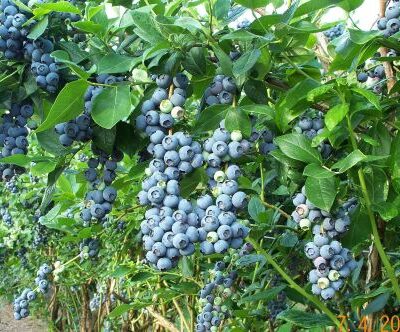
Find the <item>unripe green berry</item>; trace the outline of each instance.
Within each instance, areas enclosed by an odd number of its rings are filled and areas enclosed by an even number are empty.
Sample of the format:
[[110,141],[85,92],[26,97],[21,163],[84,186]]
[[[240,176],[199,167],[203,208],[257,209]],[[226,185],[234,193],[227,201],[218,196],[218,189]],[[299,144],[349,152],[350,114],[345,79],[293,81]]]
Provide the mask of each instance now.
[[241,131],[237,130],[233,130],[235,131],[232,131],[231,136],[231,140],[234,141],[241,141],[243,139],[243,135],[242,135]]
[[162,113],[170,113],[172,111],[173,107],[173,105],[170,100],[166,99],[162,101],[161,102],[159,108]]
[[[214,305],[221,305],[222,303],[222,298],[220,297],[215,297],[214,301]],[[216,314],[218,314],[217,311]]]
[[209,232],[207,235],[207,241],[211,243],[213,243],[217,242],[219,238],[217,233],[215,232]]
[[224,172],[220,170],[221,171],[217,171],[214,175],[214,180],[220,183],[224,182],[226,178],[226,176],[225,172]]
[[330,282],[328,278],[322,277],[323,278],[319,278],[317,282],[318,286],[322,289],[325,289],[329,287]]
[[308,230],[310,228],[311,224],[310,220],[306,218],[300,220],[299,225],[302,230]]

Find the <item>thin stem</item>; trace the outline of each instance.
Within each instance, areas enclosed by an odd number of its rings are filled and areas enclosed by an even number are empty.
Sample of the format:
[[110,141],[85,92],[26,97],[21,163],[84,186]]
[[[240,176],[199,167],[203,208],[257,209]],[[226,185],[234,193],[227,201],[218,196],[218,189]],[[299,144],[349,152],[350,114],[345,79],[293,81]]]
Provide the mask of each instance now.
[[340,328],[341,324],[336,315],[323,304],[319,299],[312,295],[308,293],[291,278],[279,265],[273,258],[272,256],[263,249],[260,246],[254,239],[248,238],[249,242],[253,245],[255,249],[265,257],[268,263],[272,265],[275,270],[284,278],[291,287],[305,298],[311,302],[319,309],[328,316],[335,325]]
[[262,200],[262,204],[269,208],[273,209],[277,211],[281,214],[287,219],[291,219],[291,216],[284,211],[278,207],[269,203],[264,200]]
[[[361,187],[362,192],[366,205],[368,216],[371,224],[372,232],[372,240],[378,252],[382,262],[390,279],[395,293],[398,300],[400,300],[400,290],[397,278],[396,277],[394,269],[391,264],[384,250],[383,245],[380,238],[375,217],[373,212],[371,208],[371,202],[366,184],[364,172],[361,166],[358,170],[358,175]],[[354,132],[352,128],[350,118],[347,114],[347,123],[353,150],[355,150],[358,148]]]
[[301,74],[307,78],[312,80],[316,82],[319,82],[313,78],[308,74],[305,72],[294,63],[287,55],[283,53],[282,55],[285,60],[292,66],[293,66],[296,71]]

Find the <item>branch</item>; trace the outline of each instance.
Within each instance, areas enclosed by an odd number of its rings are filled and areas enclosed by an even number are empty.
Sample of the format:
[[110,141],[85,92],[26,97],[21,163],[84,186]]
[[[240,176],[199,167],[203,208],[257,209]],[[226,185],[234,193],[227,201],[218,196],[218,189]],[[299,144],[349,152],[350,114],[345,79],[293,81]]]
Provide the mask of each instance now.
[[169,331],[175,332],[179,332],[179,330],[168,320],[158,313],[154,311],[151,307],[146,307],[147,311],[156,319],[157,323]]
[[[394,71],[391,62],[384,61],[383,65],[385,70],[385,74],[387,79],[387,87],[388,93],[389,93],[395,84],[396,82]],[[386,4],[386,0],[380,0],[379,3],[379,11],[380,11],[379,15],[380,17],[384,17],[385,16]],[[382,46],[379,50],[381,57],[386,57],[387,55],[387,48]]]

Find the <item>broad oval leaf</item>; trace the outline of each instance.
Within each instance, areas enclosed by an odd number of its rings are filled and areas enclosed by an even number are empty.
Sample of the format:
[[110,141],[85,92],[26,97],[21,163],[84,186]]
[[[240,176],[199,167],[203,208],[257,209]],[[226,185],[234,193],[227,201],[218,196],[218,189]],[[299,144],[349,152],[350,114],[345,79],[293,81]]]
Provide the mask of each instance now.
[[294,134],[289,134],[278,137],[275,139],[275,143],[279,146],[280,150],[287,156],[293,159],[308,163],[313,163],[320,164],[321,160],[321,157],[319,153],[316,149],[312,148],[311,143],[305,136],[301,134],[293,133]]
[[88,82],[84,80],[78,80],[69,83],[61,90],[52,106],[48,115],[45,120],[36,130],[36,132],[44,131],[53,127],[57,124],[68,121],[74,118],[83,112],[84,108],[84,95],[88,86]]
[[104,88],[102,92],[94,99],[92,112],[91,114],[94,121],[100,126],[107,129],[111,129],[115,125],[121,120],[129,116],[132,110],[130,96],[130,87],[127,85],[120,85],[114,87]]
[[230,108],[227,113],[225,117],[225,125],[227,130],[232,132],[236,130],[240,131],[243,135],[247,137],[251,135],[251,123],[250,119],[246,113],[244,112],[239,108]]
[[309,200],[316,206],[321,209],[325,211],[330,211],[335,199],[337,192],[337,180],[335,177],[323,178],[308,177],[305,183],[306,194]]

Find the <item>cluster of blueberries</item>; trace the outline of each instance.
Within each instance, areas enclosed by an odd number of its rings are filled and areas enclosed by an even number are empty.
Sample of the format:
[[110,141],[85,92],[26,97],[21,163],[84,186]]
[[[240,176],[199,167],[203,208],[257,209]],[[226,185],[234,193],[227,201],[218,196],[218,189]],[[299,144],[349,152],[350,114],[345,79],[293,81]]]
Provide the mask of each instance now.
[[[102,223],[107,222],[107,215],[112,209],[112,205],[117,196],[117,192],[115,188],[111,186],[116,177],[117,163],[123,159],[123,153],[118,150],[114,150],[112,154],[110,155],[92,145],[92,150],[96,157],[89,158],[87,162],[88,167],[84,174],[86,179],[90,184],[91,190],[86,194],[85,205],[80,214],[85,226],[88,226],[92,220],[96,220]],[[103,172],[102,176],[98,176],[101,171]]]
[[[23,58],[23,44],[26,39],[30,29],[31,24],[25,26],[24,24],[28,21],[30,14],[21,10],[12,0],[1,0],[0,9],[0,51],[3,52],[5,58],[11,60],[19,60]],[[26,1],[22,1],[24,4]]]
[[[13,176],[10,180],[6,182],[4,186],[9,192],[14,194],[18,193],[19,190],[17,184],[17,177],[15,176]],[[1,166],[0,164],[0,168],[1,170]]]
[[192,139],[192,137],[182,132],[177,132],[169,136],[158,130],[150,136],[153,157],[146,172],[149,177],[142,182],[142,189],[138,195],[139,204],[152,206],[145,214],[145,219],[141,224],[144,248],[147,252],[146,260],[154,266],[161,270],[167,270],[176,265],[180,256],[193,254],[195,250],[194,243],[199,240],[198,223],[198,216],[194,211],[192,203],[180,196],[180,182],[182,175],[191,173],[195,169],[201,167],[204,161],[200,144]]
[[234,78],[222,75],[218,75],[214,77],[213,81],[209,87],[205,90],[204,95],[204,100],[206,105],[209,106],[219,104],[232,104],[234,97],[237,92],[237,88]]
[[36,299],[36,293],[32,290],[29,288],[27,288],[22,291],[21,295],[14,300],[13,308],[14,310],[14,317],[16,320],[20,320],[29,316],[29,303],[34,300]]
[[[92,312],[93,312],[99,309],[101,305],[105,303],[107,299],[107,298],[106,294],[97,292],[97,293],[94,294],[89,303],[89,307]],[[109,297],[110,303],[113,304],[116,302],[116,299],[114,295],[112,293]]]
[[[202,253],[207,254],[226,252],[230,247],[239,248],[243,243],[243,239],[248,233],[248,229],[236,221],[236,210],[243,208],[247,202],[246,194],[238,190],[237,178],[241,175],[239,167],[235,165],[230,165],[225,172],[220,170],[223,163],[241,156],[250,148],[250,143],[242,138],[242,134],[238,132],[231,133],[226,130],[223,121],[219,128],[213,132],[213,137],[205,142],[203,148],[188,135],[181,132],[167,135],[162,129],[148,131],[148,126],[145,130],[150,137],[150,143],[147,150],[155,157],[150,162],[146,173],[148,177],[142,183],[142,189],[138,194],[139,205],[150,205],[141,224],[144,248],[147,252],[146,261],[160,270],[168,270],[176,265],[180,256],[193,254],[195,250],[194,243],[199,242]],[[180,197],[180,181],[183,175],[191,173],[195,169],[201,167],[206,159],[208,165],[207,172],[210,178],[209,185],[216,199],[207,194],[199,198],[196,206],[186,199]],[[172,93],[176,84],[169,87]],[[155,80],[159,79],[165,75],[159,75]]]
[[189,83],[188,77],[182,73],[178,73],[173,77],[167,74],[163,74],[156,76],[152,76],[156,83],[157,87],[153,93],[151,98],[143,102],[141,109],[141,113],[136,119],[136,128],[143,131],[149,136],[157,131],[165,132],[169,129],[173,127],[175,123],[183,118],[185,112],[183,108],[187,97],[187,90]]
[[[36,299],[36,292],[28,288],[24,289],[20,296],[15,299],[13,309],[14,307],[14,318],[17,320],[28,317],[29,315],[29,303]],[[35,278],[35,282],[40,292],[44,293],[44,294],[48,292],[49,286],[49,275],[52,271],[52,268],[46,264],[42,264],[39,269],[37,273],[37,277]]]
[[203,154],[206,158],[207,163],[214,168],[218,168],[225,162],[242,157],[246,153],[250,150],[251,144],[248,140],[244,139],[241,132],[237,130],[230,132],[225,128],[225,120],[221,120],[219,127],[213,133],[212,137],[206,139],[203,145]]
[[[88,142],[92,138],[93,130],[92,128],[93,124],[91,113],[94,100],[104,89],[102,86],[94,86],[92,85],[88,87],[84,96],[85,108],[83,114],[67,122],[61,123],[55,126],[55,130],[59,137],[59,143],[66,147],[70,146],[75,142]],[[106,74],[101,74],[96,77],[96,82],[100,84],[106,84],[110,85],[124,80],[124,78]]]
[[[308,114],[300,118],[298,122],[294,128],[295,131],[304,135],[311,140],[316,136],[322,132],[324,127],[324,118],[322,112],[318,112],[316,115]],[[332,151],[332,146],[328,143],[323,142],[317,147],[323,158],[327,158],[331,155]]]
[[79,249],[80,247],[80,259],[85,260],[89,258],[94,258],[98,255],[100,248],[100,242],[98,239],[92,238],[88,238],[83,240],[80,244]]
[[400,13],[400,3],[396,0],[386,7],[385,14],[385,16],[379,19],[377,23],[377,25],[378,29],[382,31],[385,37],[389,37],[393,35],[399,31],[400,27],[400,19],[399,21]]
[[54,49],[54,44],[50,39],[42,38],[29,42],[24,43],[24,53],[25,59],[31,62],[30,70],[35,78],[37,85],[41,88],[48,91],[50,93],[55,93],[57,92],[60,79],[59,70],[59,65],[50,54]]
[[324,30],[324,34],[329,41],[331,41],[339,37],[344,33],[345,29],[344,25],[342,24],[337,24],[337,25],[325,31]]
[[[247,204],[247,195],[242,191],[238,191],[238,178],[241,174],[240,168],[236,165],[230,164],[225,171],[213,169],[213,179],[209,181],[215,182],[213,189],[213,195],[216,197],[215,202],[211,195],[206,194],[198,198],[196,212],[201,221],[199,230],[200,238],[200,249],[203,254],[224,253],[230,248],[239,249],[243,243],[243,239],[249,234],[249,229],[237,221],[237,210],[243,209]],[[210,171],[210,167],[206,170],[211,177]]]
[[338,218],[325,211],[319,209],[308,200],[303,186],[302,192],[297,194],[293,199],[293,204],[296,208],[292,215],[293,220],[304,230],[312,229],[313,236],[313,240],[307,243],[304,248],[305,254],[313,263],[315,268],[309,272],[309,280],[312,285],[312,292],[317,295],[320,295],[322,299],[327,300],[333,298],[336,291],[340,290],[344,284],[344,278],[348,277],[353,270],[357,267],[357,263],[353,258],[349,249],[343,248],[340,242],[334,239],[347,231],[350,223],[349,213],[354,210],[357,205],[356,201],[352,199],[345,203],[338,212]]
[[[232,287],[238,276],[238,272],[232,269],[229,273],[227,264],[232,258],[226,255],[227,260],[216,262],[212,271],[211,270],[212,281],[208,282],[200,291],[199,296],[202,307],[201,311],[197,316],[195,331],[198,332],[217,332],[222,320],[228,318],[230,314],[228,306],[224,304],[226,300],[232,296]],[[245,243],[239,252],[239,256],[248,255],[253,250],[253,246],[249,243]]]
[[9,212],[9,211],[6,206],[2,206],[0,209],[0,216],[4,224],[8,227],[12,227],[14,223],[11,215]]
[[251,137],[249,139],[250,142],[253,142],[257,140],[260,140],[259,146],[259,150],[263,155],[267,155],[272,151],[277,149],[277,147],[273,142],[275,135],[275,133],[271,130],[267,128],[261,131],[253,130]]
[[[21,105],[17,104],[12,104],[8,113],[3,114],[1,118],[2,122],[0,125],[0,148],[1,146],[0,158],[18,154],[27,154],[28,142],[27,137],[29,133],[27,126],[27,121],[33,114],[33,107],[29,104],[25,104]],[[25,169],[16,165],[0,164],[0,174],[1,180],[8,182],[17,174],[24,173]]]
[[[267,303],[267,307],[269,314],[269,319],[273,321],[274,320],[275,320],[278,314],[287,309],[287,298],[285,290],[281,290],[276,296],[275,298],[271,300]],[[281,283],[281,279],[278,275],[274,274],[271,279],[270,284],[271,288],[276,287]]]
[[376,67],[372,69],[367,72],[364,71],[357,74],[357,79],[360,83],[364,83],[368,80],[368,76],[369,77],[373,79],[381,80],[385,78],[385,71],[383,65],[377,65]]

